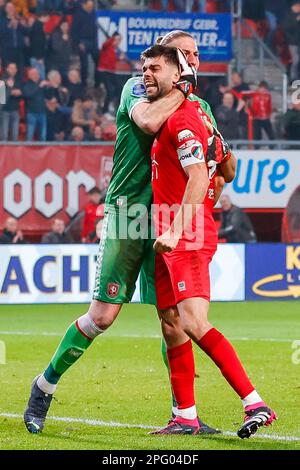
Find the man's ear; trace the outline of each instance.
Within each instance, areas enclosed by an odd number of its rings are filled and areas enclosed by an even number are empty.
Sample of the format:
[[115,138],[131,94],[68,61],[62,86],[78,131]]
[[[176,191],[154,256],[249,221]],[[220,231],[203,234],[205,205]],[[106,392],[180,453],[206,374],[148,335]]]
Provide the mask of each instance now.
[[178,82],[180,78],[180,73],[178,69],[177,72],[174,72],[173,79],[173,83],[174,85]]

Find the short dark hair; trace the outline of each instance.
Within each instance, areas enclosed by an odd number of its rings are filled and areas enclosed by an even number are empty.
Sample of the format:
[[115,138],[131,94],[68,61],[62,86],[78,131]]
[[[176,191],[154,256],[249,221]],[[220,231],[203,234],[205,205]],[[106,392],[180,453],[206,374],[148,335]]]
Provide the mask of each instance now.
[[100,195],[101,193],[100,189],[97,187],[93,187],[92,189],[88,191],[88,193],[89,195],[98,194]]
[[267,81],[263,80],[259,83],[259,87],[263,87],[267,89],[269,89],[269,87]]
[[155,45],[150,47],[144,51],[141,55],[141,59],[144,60],[151,58],[164,57],[166,61],[166,62],[171,63],[175,65],[179,68],[179,63],[177,51],[177,48],[173,47],[169,47],[160,45],[161,44],[157,44]]

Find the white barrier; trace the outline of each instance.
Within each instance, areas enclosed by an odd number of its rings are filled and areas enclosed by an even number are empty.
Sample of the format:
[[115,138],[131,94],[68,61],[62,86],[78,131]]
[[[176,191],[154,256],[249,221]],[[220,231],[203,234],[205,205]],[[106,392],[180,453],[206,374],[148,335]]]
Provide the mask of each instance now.
[[[81,303],[90,302],[94,283],[96,258],[98,250],[98,245],[1,245],[0,250],[0,304],[51,303]],[[211,265],[211,276],[212,300],[245,300],[245,288],[244,263],[245,253],[244,245],[231,245],[220,245]],[[137,288],[133,301],[139,301],[139,293]]]

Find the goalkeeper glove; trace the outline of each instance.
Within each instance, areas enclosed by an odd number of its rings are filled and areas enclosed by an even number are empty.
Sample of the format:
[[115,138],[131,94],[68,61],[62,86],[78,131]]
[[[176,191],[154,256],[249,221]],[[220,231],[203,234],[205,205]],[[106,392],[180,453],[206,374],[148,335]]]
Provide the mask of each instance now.
[[181,75],[179,80],[176,84],[175,87],[183,93],[186,99],[191,93],[193,93],[197,85],[197,71],[193,67],[189,65],[185,56],[183,52],[179,48],[177,50],[178,59],[181,71]]
[[230,159],[231,155],[231,151],[229,143],[225,140],[221,133],[213,126],[213,133],[208,139],[207,162],[215,162],[215,164],[221,164],[226,163]]

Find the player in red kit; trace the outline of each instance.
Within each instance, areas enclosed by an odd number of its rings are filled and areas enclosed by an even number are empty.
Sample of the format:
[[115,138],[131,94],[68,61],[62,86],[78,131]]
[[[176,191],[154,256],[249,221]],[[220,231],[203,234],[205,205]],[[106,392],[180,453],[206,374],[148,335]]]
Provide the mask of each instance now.
[[[156,254],[156,287],[158,307],[161,312],[162,329],[167,346],[167,351],[171,374],[171,383],[178,407],[178,415],[164,428],[154,433],[159,434],[198,434],[199,428],[194,393],[194,383],[195,369],[191,339],[207,353],[219,368],[226,379],[242,400],[245,412],[245,422],[238,431],[239,437],[244,438],[253,435],[260,426],[270,424],[276,417],[274,412],[264,403],[251,383],[234,349],[227,339],[208,322],[208,314],[210,294],[209,264],[217,247],[217,236],[212,214],[214,199],[214,177],[216,173],[216,162],[208,159],[208,144],[210,136],[198,109],[199,105],[185,100],[175,113],[165,122],[156,137],[152,152],[152,179],[154,202],[154,215],[157,237],[154,247]],[[142,57],[144,61],[143,73],[148,99],[153,100],[169,92],[179,79],[178,50],[159,46],[154,46],[145,51]],[[176,314],[182,330],[171,331]],[[224,166],[230,158],[230,152],[222,157],[219,164]],[[167,318],[172,310],[172,322]],[[186,88],[183,93],[188,94]]]

